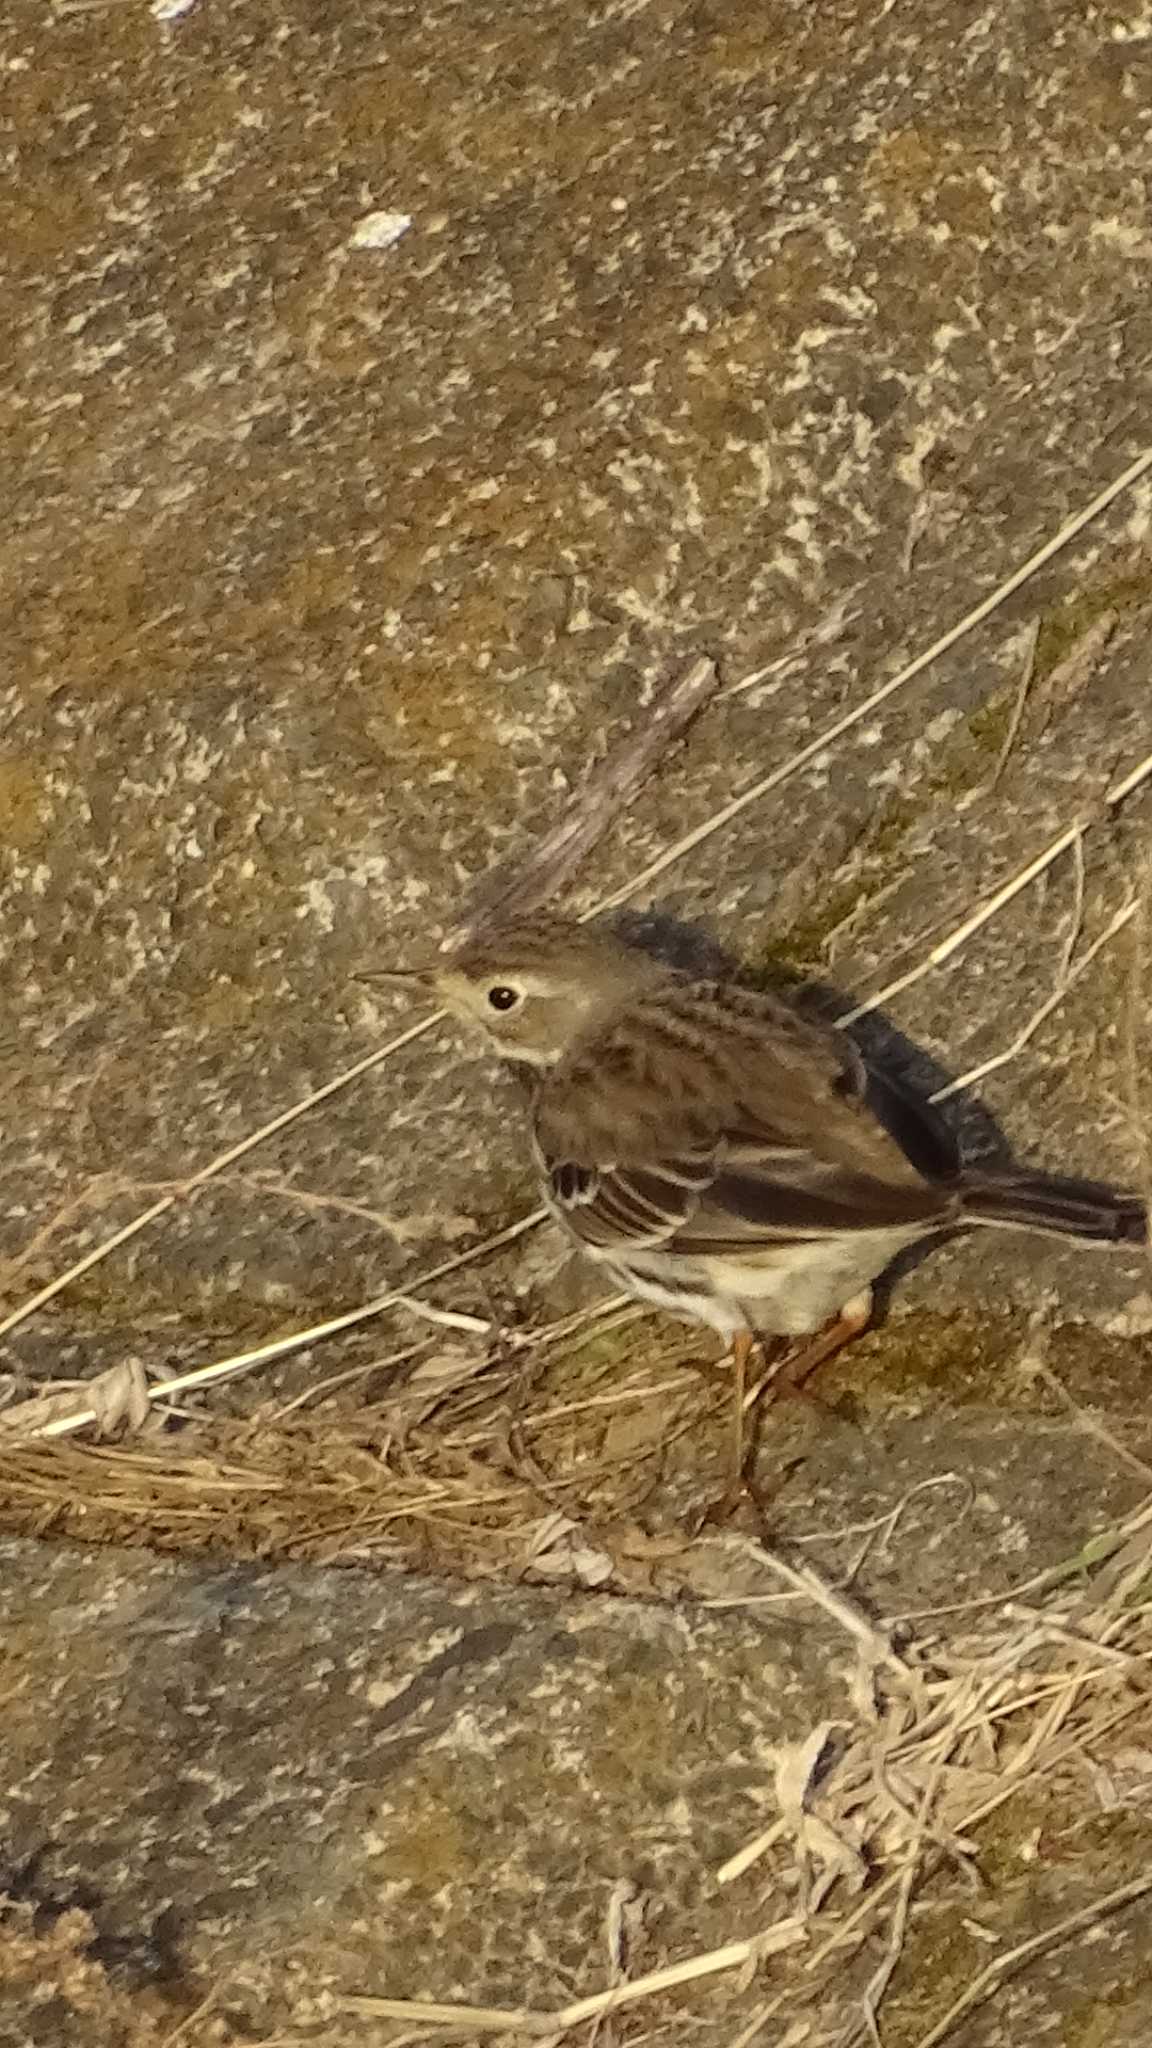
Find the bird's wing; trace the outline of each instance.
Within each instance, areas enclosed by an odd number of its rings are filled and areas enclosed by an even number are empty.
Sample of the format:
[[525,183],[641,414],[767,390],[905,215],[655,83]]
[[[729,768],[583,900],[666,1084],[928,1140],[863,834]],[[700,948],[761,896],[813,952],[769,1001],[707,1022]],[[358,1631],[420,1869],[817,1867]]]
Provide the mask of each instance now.
[[536,1105],[535,1141],[549,1199],[556,1213],[591,1251],[663,1250],[715,1256],[832,1234],[944,1221],[952,1199],[935,1175],[927,1179],[902,1129],[909,1105],[901,1099],[898,1119],[884,1114],[887,1102],[848,1041],[769,998],[723,985],[679,983],[635,1004],[569,1057],[545,1081]]
[[594,1162],[550,1155],[538,1132],[536,1141],[551,1207],[590,1251],[665,1248],[680,1238],[716,1179],[717,1147],[704,1145],[671,1152],[643,1163],[604,1158]]

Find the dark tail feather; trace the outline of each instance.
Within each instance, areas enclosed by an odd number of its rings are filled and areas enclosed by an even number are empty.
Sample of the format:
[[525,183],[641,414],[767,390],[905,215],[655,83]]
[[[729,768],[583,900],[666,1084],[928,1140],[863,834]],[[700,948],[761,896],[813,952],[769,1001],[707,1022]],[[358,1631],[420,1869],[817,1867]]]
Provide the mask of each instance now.
[[962,1195],[962,1212],[970,1222],[1037,1231],[1106,1243],[1144,1245],[1149,1243],[1149,1207],[1144,1198],[1081,1179],[1021,1172],[968,1180]]

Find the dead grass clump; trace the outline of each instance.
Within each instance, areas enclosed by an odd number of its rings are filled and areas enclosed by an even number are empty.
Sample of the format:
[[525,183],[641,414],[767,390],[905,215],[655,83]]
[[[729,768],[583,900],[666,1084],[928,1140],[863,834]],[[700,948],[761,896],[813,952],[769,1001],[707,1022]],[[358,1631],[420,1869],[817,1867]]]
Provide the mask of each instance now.
[[12,1531],[264,1560],[418,1567],[473,1577],[520,1578],[647,1589],[652,1547],[637,1519],[684,1438],[721,1441],[728,1404],[722,1374],[713,1389],[674,1361],[696,1342],[672,1331],[661,1340],[601,1324],[540,1355],[522,1351],[492,1362],[479,1351],[414,1346],[407,1381],[384,1401],[351,1411],[337,1400],[264,1407],[251,1417],[197,1418],[194,1426],[123,1445],[0,1436],[0,1522]]
[[944,1905],[953,1936],[976,1900],[994,1918],[985,1875],[997,1814],[1015,1800],[1084,1816],[1086,1778],[1106,1804],[1116,1796],[1109,1769],[1152,1724],[1152,1499],[1116,1529],[1093,1576],[1100,1545],[1052,1575],[1030,1604],[1009,1600],[972,1630],[905,1638],[871,1620],[809,1568],[799,1570],[760,1545],[737,1539],[770,1584],[783,1577],[826,1612],[851,1652],[828,1718],[776,1753],[773,1821],[715,1872],[721,1887],[758,1873],[755,1904],[744,1885],[733,1892],[732,1940],[549,2012],[425,2003],[356,1994],[345,2001],[349,2013],[418,2026],[417,2039],[433,2041],[441,2029],[550,2041],[711,1976],[740,1972],[749,1985],[772,1956],[778,1988],[756,2011],[732,2048],[746,2048],[778,2016],[790,2048],[853,2048],[883,2038],[907,2048],[940,2048],[978,2008],[1031,1966],[1152,1894],[1146,1830],[1136,1829],[1129,1876],[1011,1940],[978,1927],[995,1952],[967,1939],[964,1964],[943,1976],[914,1917],[921,1903]]

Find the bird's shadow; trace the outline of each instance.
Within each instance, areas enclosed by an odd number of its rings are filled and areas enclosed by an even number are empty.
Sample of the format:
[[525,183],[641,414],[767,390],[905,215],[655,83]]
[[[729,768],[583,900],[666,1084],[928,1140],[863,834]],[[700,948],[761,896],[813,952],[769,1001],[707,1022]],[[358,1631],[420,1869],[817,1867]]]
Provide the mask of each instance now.
[[[933,1160],[920,1162],[933,1178],[976,1168],[1004,1172],[1022,1166],[998,1120],[979,1098],[963,1087],[939,1103],[931,1098],[954,1085],[956,1077],[931,1053],[911,1038],[880,1008],[853,1019],[843,1027],[870,1069],[895,1086],[896,1095],[909,1097],[918,1129],[931,1133]],[[705,978],[723,978],[782,997],[803,1014],[833,1025],[856,1009],[860,998],[826,979],[812,979],[777,962],[768,970],[750,968],[725,950],[706,930],[656,906],[645,911],[619,911],[609,920],[620,937],[681,972]],[[916,1242],[899,1255],[876,1284],[875,1323],[883,1323],[896,1284],[934,1250],[938,1238]]]

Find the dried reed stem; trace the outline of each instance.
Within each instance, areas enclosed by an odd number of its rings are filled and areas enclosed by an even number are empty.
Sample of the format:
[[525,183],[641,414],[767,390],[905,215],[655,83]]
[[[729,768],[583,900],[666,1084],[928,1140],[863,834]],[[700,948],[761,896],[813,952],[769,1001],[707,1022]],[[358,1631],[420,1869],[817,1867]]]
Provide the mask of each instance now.
[[959,2022],[984,2003],[1008,1980],[1031,1962],[1055,1949],[1078,1934],[1093,1929],[1107,1918],[1152,1892],[1152,1875],[1146,1875],[1117,1888],[1009,1951],[996,1957],[978,1974],[937,2023],[915,2041],[914,2048],[938,2048],[954,2031]]
[[537,2037],[563,2033],[622,2008],[708,1976],[748,1966],[805,1940],[808,1929],[802,1916],[793,1916],[748,1939],[688,1958],[576,2001],[550,2015],[525,2010],[453,2005],[362,1996],[342,1999],[345,2010],[367,2016],[454,2027],[469,2026],[480,2031]]

